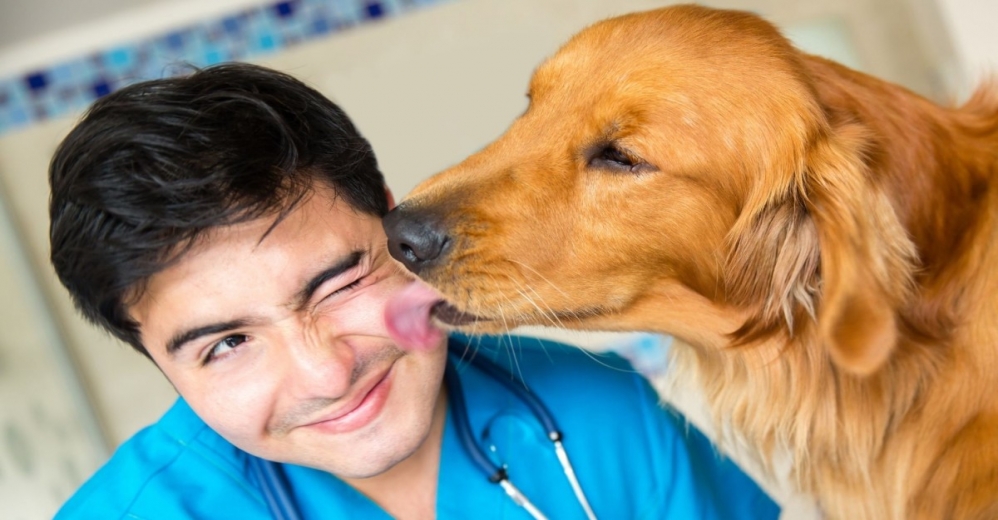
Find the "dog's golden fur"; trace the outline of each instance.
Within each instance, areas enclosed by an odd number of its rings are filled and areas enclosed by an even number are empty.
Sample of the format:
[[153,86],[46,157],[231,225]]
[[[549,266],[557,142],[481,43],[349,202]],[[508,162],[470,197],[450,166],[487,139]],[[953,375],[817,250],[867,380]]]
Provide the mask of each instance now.
[[586,329],[655,331],[674,335],[693,347],[673,350],[673,369],[702,386],[716,418],[752,442],[763,456],[775,448],[789,448],[795,459],[795,478],[832,519],[998,519],[998,89],[984,85],[962,108],[942,108],[904,89],[795,49],[767,22],[747,13],[679,6],[607,20],[584,30],[537,70],[530,85],[531,106],[497,142],[415,189],[400,211],[435,214],[452,240],[443,265],[419,273],[459,307],[482,317],[476,331],[539,323]]

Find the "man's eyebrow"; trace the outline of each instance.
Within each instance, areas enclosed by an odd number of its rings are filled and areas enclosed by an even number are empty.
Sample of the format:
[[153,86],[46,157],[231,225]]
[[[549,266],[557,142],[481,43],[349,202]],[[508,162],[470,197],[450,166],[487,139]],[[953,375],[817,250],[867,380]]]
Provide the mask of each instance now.
[[206,325],[183,331],[173,336],[168,342],[166,347],[167,353],[171,356],[175,356],[177,352],[187,344],[201,337],[243,327],[250,323],[246,320],[240,319],[227,322]]
[[312,277],[297,294],[294,300],[295,308],[303,308],[313,296],[317,289],[325,282],[330,279],[334,278],[359,265],[366,254],[366,251],[355,251],[344,257],[335,261],[332,265]]
[[[312,297],[315,292],[324,282],[341,274],[359,265],[367,251],[354,251],[345,257],[338,259],[330,266],[312,277],[296,295],[294,301],[297,308],[303,307]],[[187,344],[201,337],[244,327],[250,324],[250,320],[244,319],[238,319],[230,321],[206,325],[182,331],[173,336],[167,343],[166,350],[169,355],[175,356],[177,352]]]

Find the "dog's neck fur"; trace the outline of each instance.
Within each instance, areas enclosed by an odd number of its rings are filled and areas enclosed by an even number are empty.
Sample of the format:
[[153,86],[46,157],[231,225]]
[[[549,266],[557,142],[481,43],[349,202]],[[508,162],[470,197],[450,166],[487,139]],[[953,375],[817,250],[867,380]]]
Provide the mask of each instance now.
[[[912,467],[910,454],[917,450],[941,452],[983,409],[994,415],[998,407],[987,402],[998,392],[998,337],[993,337],[993,327],[976,325],[998,321],[998,277],[989,274],[998,255],[998,93],[983,89],[961,110],[946,110],[904,90],[820,59],[807,62],[831,126],[841,123],[866,125],[874,138],[867,161],[873,183],[881,183],[917,251],[912,299],[896,311],[899,318],[899,343],[885,366],[868,377],[857,377],[838,367],[827,354],[814,323],[794,329],[793,343],[786,328],[752,346],[737,347],[751,352],[732,352],[723,333],[707,340],[690,338],[699,348],[674,352],[676,369],[697,378],[714,413],[764,449],[788,447],[797,461],[798,477],[804,487],[825,495],[832,489],[868,499],[849,504],[821,504],[832,518],[909,518],[908,505],[919,497],[900,495],[898,490],[924,490],[936,468]],[[946,424],[927,423],[917,411],[931,401],[952,413]],[[970,343],[990,345],[983,359],[950,346]],[[742,313],[719,308],[715,312],[736,323]],[[938,373],[960,374],[963,380],[940,380]],[[987,397],[967,396],[988,387]],[[938,370],[942,365],[957,365],[960,370]],[[900,140],[879,140],[881,136],[899,136]],[[786,382],[774,388],[765,384],[774,381]]]

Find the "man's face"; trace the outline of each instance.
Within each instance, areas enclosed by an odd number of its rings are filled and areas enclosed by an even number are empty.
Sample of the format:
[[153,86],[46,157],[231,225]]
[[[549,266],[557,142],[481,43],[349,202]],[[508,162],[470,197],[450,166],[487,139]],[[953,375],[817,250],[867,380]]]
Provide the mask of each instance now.
[[199,416],[218,433],[243,450],[266,459],[316,467],[349,479],[378,475],[412,454],[426,440],[439,396],[446,352],[442,344],[425,351],[403,351],[390,340],[383,319],[386,302],[409,281],[389,258],[379,217],[358,213],[324,186],[271,230],[273,216],[214,230],[174,265],[151,278],[140,300],[129,310],[140,325],[143,342],[156,363]]

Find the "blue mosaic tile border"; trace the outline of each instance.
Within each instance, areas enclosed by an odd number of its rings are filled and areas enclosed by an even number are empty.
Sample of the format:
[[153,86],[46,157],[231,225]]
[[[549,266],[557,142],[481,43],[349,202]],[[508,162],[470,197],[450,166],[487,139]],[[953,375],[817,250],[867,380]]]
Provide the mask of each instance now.
[[185,72],[187,64],[201,67],[227,61],[243,60],[284,49],[306,41],[343,31],[355,26],[398,15],[425,5],[440,3],[446,0],[288,0],[246,10],[132,43],[122,45],[30,72],[18,77],[0,78],[0,135],[36,122],[81,110],[97,99],[123,86],[140,81],[171,76]]

